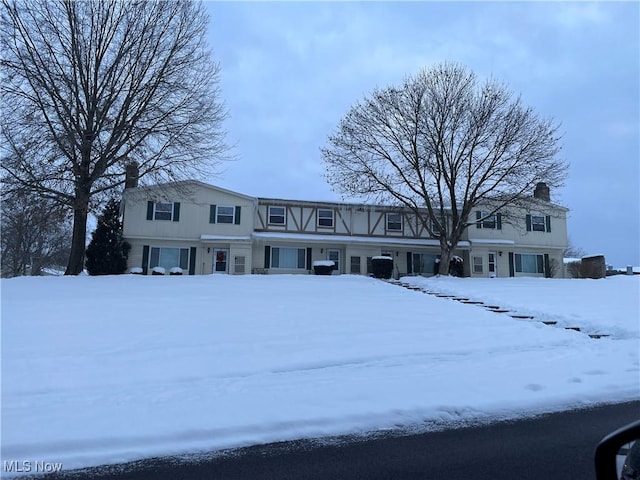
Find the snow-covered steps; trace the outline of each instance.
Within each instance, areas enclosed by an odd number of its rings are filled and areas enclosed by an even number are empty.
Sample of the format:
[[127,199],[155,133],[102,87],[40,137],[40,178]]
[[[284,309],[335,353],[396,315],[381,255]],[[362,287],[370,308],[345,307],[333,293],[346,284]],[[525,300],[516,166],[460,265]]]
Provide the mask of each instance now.
[[[465,297],[461,297],[454,295],[430,290],[405,282],[401,282],[397,280],[390,279],[385,281],[390,284],[402,287],[406,289],[434,296],[438,298],[454,300],[466,305],[470,305],[482,307],[489,311],[496,313],[505,313],[515,320],[526,321],[537,321],[533,315],[516,313],[497,305],[489,305],[479,300],[473,300]],[[590,333],[582,332],[581,327],[575,326],[567,326],[563,329],[584,333],[593,339],[597,339],[609,337],[611,335],[599,333]],[[559,326],[557,321],[541,320],[546,326]]]

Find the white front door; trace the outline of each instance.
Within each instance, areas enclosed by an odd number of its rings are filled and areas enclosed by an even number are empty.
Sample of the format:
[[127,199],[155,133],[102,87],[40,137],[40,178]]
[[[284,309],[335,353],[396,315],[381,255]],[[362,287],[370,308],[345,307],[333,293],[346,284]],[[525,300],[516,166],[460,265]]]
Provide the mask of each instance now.
[[328,260],[332,260],[334,263],[334,271],[338,273],[342,272],[341,271],[340,266],[340,250],[334,249],[327,249],[327,258]]
[[220,249],[216,248],[213,252],[213,273],[228,273],[228,267],[229,249]]
[[488,255],[488,268],[489,276],[492,277],[497,277],[497,263],[496,252],[489,252]]

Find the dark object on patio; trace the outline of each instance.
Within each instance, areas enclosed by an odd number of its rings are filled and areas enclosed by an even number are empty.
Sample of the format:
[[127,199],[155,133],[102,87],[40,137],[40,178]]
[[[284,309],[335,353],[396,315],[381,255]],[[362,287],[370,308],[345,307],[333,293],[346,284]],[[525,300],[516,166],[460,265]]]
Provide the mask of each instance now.
[[335,263],[331,260],[321,260],[319,261],[313,261],[313,268],[315,275],[332,275],[335,268]]
[[377,256],[372,258],[372,273],[375,278],[380,278],[387,279],[391,278],[393,270],[393,258],[386,256]]

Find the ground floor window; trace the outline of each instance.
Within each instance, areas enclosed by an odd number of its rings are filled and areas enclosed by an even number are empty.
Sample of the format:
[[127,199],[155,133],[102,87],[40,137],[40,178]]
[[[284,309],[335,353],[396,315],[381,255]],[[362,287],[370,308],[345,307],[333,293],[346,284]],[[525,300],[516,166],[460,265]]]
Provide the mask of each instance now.
[[351,256],[350,263],[350,273],[353,274],[361,274],[361,257],[357,256]]
[[480,256],[474,256],[473,259],[473,272],[476,273],[483,273],[483,258]]
[[488,255],[488,269],[489,273],[495,276],[496,272],[496,256],[495,252],[489,252]]
[[162,267],[168,270],[175,267],[179,267],[187,272],[189,268],[189,248],[154,247],[151,247],[150,254],[149,268],[153,269],[156,266]]
[[334,265],[333,270],[335,270],[339,272],[341,272],[340,263],[340,250],[331,249],[327,249],[327,259],[333,261]]
[[412,257],[412,261],[413,273],[418,274],[423,274],[434,275],[436,272],[436,260],[439,259],[439,255],[433,254],[413,253]]
[[234,263],[234,273],[237,274],[244,274],[246,270],[245,269],[245,262],[246,264],[245,256],[235,256]]
[[271,250],[271,268],[292,269],[306,269],[306,248],[274,247],[273,247]]
[[515,267],[515,271],[519,273],[544,273],[544,256],[541,254],[520,254],[516,253],[514,256]]

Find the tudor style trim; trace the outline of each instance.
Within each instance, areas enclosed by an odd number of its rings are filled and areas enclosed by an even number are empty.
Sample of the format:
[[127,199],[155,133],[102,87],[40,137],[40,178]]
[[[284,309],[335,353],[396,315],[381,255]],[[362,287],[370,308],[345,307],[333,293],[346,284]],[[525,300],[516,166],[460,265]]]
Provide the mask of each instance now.
[[[394,276],[435,274],[435,263],[440,253],[440,242],[430,234],[413,211],[397,206],[252,197],[196,181],[187,181],[125,190],[122,206],[124,237],[132,244],[129,265],[148,269],[151,247],[169,249],[188,248],[188,274],[211,274],[214,269],[214,252],[223,251],[227,262],[224,271],[230,273],[278,273],[288,270],[273,267],[272,248],[283,248],[288,255],[295,250],[304,253],[304,268],[294,268],[292,272],[310,272],[312,261],[327,260],[329,253],[340,260],[340,272],[366,275],[371,258],[385,253],[394,259]],[[562,252],[566,246],[566,208],[532,197],[527,211],[519,210],[514,206],[505,219],[501,212],[487,215],[493,209],[478,207],[473,220],[453,254],[463,259],[466,276],[489,276],[489,264],[498,276],[523,275],[529,272],[516,271],[515,259],[523,260],[522,255],[542,255],[545,273],[554,261],[562,261]],[[154,220],[156,203],[163,204],[161,219]],[[524,257],[525,264],[516,270],[531,269],[531,258]],[[541,225],[540,216],[544,216],[544,232]],[[477,269],[473,272],[474,256]],[[295,265],[302,266],[302,259]]]

